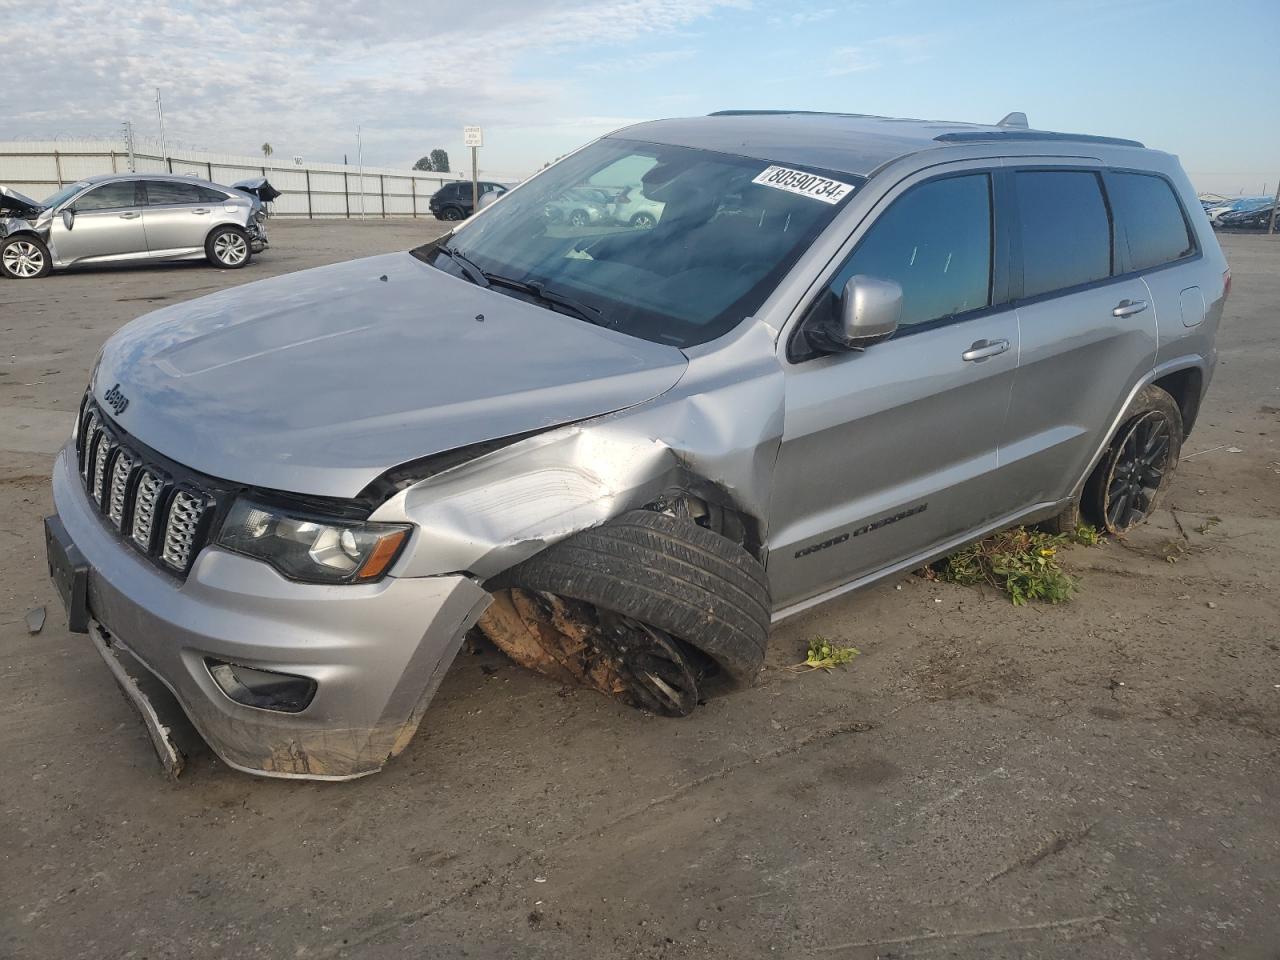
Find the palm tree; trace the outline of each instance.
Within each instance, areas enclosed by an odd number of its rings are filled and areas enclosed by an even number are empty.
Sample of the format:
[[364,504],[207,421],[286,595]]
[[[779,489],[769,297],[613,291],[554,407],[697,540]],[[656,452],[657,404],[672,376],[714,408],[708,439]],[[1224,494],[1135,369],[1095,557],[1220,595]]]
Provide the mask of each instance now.
[[272,145],[268,142],[264,142],[260,148],[264,156],[269,158],[274,151]]

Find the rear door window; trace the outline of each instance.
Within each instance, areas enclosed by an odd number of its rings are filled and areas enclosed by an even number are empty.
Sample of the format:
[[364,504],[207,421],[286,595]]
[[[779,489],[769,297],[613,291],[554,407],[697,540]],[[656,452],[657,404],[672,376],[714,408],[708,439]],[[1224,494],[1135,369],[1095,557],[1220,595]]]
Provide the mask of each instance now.
[[150,206],[184,204],[193,204],[210,201],[201,200],[201,188],[194,184],[170,181],[147,181],[148,202]]
[[984,173],[949,177],[928,182],[909,189],[876,219],[827,292],[828,309],[837,309],[843,287],[850,277],[860,274],[898,282],[903,288],[903,311],[900,327],[909,327],[940,320],[988,306],[991,302],[992,234],[990,177]]
[[139,205],[135,181],[125,181],[104,184],[92,190],[75,201],[74,207],[77,212],[134,207]]
[[1195,252],[1195,244],[1181,207],[1169,183],[1159,176],[1131,173],[1107,173],[1106,185],[1116,223],[1117,243],[1128,257],[1124,268],[1131,271],[1144,270],[1181,259]]
[[1024,171],[1015,174],[1023,269],[1023,296],[1028,298],[1106,278],[1111,275],[1112,257],[1110,220],[1097,173],[1090,171]]

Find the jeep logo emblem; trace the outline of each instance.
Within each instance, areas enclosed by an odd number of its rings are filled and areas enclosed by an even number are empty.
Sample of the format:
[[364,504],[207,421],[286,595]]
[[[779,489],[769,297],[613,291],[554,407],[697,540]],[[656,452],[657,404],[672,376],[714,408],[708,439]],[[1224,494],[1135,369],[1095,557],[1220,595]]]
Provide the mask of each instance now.
[[116,383],[104,396],[106,403],[112,407],[116,416],[120,416],[125,410],[129,403],[129,399],[121,392],[119,383]]

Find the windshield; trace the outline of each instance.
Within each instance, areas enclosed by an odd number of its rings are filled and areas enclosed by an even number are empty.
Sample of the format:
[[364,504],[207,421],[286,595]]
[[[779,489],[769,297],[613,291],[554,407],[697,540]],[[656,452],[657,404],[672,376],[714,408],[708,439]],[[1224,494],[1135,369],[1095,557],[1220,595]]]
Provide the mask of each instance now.
[[[420,258],[455,275],[466,276],[468,264],[490,277],[517,283],[550,308],[552,296],[586,310],[593,321],[637,337],[684,347],[715,339],[753,313],[801,253],[859,185],[861,178],[772,166],[765,161],[694,149],[609,138],[588,146],[531,180],[446,241],[452,257],[432,243],[413,252]],[[519,298],[521,289],[498,282],[493,289]]]
[[54,207],[70,198],[78,192],[88,186],[88,182],[77,182],[63,187],[53,194],[41,202],[41,206],[47,209]]

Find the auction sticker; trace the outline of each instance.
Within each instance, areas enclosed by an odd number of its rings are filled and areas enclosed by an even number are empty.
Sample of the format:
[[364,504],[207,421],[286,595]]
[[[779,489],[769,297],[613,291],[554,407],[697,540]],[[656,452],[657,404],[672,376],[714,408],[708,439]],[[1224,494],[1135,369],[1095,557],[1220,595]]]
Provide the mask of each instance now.
[[771,165],[754,178],[753,183],[771,187],[818,200],[830,204],[838,203],[855,188],[852,185],[802,171],[775,165]]

